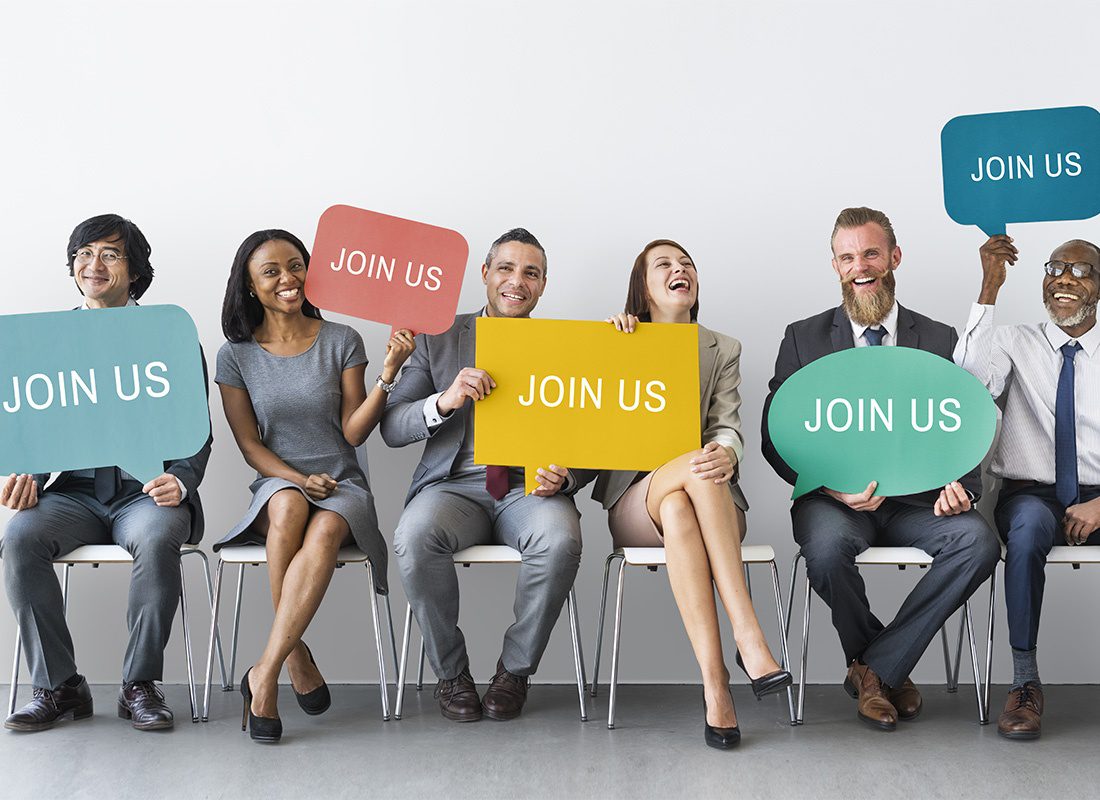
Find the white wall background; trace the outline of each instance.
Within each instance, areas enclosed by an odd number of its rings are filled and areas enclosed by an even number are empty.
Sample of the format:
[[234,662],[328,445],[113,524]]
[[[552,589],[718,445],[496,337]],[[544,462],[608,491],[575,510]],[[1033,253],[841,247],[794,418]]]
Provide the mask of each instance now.
[[[702,274],[702,323],[743,339],[744,488],[751,502],[749,541],[774,545],[785,580],[793,553],[787,488],[758,454],[760,412],[784,325],[836,304],[840,296],[829,263],[828,236],[839,208],[865,203],[888,211],[905,254],[898,280],[900,302],[961,328],[978,288],[980,231],[955,225],[943,211],[939,162],[939,128],[958,114],[1079,104],[1098,105],[1095,2],[750,3],[708,2],[553,3],[197,2],[186,4],[103,0],[94,4],[19,4],[6,11],[0,62],[0,231],[6,256],[0,314],[69,308],[78,298],[63,263],[67,235],[78,220],[111,210],[133,218],[150,238],[157,277],[145,301],[180,303],[195,317],[208,357],[223,343],[218,319],[228,268],[237,244],[255,228],[286,227],[310,243],[320,211],[338,201],[455,228],[467,237],[473,253],[460,309],[475,310],[485,297],[475,269],[492,238],[514,225],[529,227],[549,250],[550,282],[536,315],[591,320],[622,307],[629,267],[642,244],[657,236],[679,239],[693,252]],[[631,681],[695,681],[698,673],[663,573],[628,575],[622,678]],[[1043,677],[1049,682],[1095,680],[1100,645],[1076,612],[1100,602],[1096,573],[1051,568],[1041,641]],[[126,572],[107,567],[73,571],[71,620],[81,668],[95,681],[116,681],[125,641]],[[376,680],[365,587],[358,570],[339,572],[307,637],[329,681]],[[463,570],[462,621],[478,679],[490,675],[511,613],[513,574],[506,569]],[[1074,236],[1100,238],[1097,222],[1011,226],[1022,255],[1001,298],[1002,322],[1042,319],[1039,268],[1055,244]],[[215,392],[211,399],[216,445],[204,485],[208,546],[245,511],[251,474],[233,443]],[[604,513],[584,497],[585,555],[577,583],[587,655],[591,659],[603,561],[610,547]],[[389,450],[375,434],[367,444],[383,530],[392,532],[420,448]],[[271,617],[265,574],[254,569],[247,582],[239,674],[259,654]],[[840,681],[842,653],[819,600],[813,625],[811,681]],[[888,569],[867,575],[874,608],[888,620],[920,573]],[[569,681],[572,673],[567,626],[558,625],[538,680]],[[371,358],[380,358],[388,327],[339,317],[362,332]],[[919,682],[942,681],[942,658],[935,642],[913,676]],[[206,622],[197,574],[191,576],[197,652],[204,652]],[[999,611],[995,679],[1011,676],[1002,606]],[[762,572],[755,583],[760,613],[775,647],[774,615]],[[166,679],[185,679],[179,635],[169,647]],[[0,613],[0,664],[10,663],[13,621]],[[398,625],[404,608],[396,569],[391,569]]]

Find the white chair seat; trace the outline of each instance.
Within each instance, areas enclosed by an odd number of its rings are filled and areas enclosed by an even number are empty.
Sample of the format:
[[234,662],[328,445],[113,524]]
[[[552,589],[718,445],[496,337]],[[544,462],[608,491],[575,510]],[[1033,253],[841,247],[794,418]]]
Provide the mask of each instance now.
[[[267,564],[266,548],[261,545],[242,545],[240,546],[228,546],[221,549],[218,554],[221,560],[228,564]],[[337,563],[362,563],[367,561],[367,557],[364,552],[352,546],[342,548],[337,554]]]
[[453,562],[457,564],[463,564],[522,563],[522,558],[520,552],[509,546],[503,545],[476,545],[453,553]]
[[[627,564],[634,566],[664,566],[666,562],[666,550],[662,547],[622,547],[615,551],[623,556]],[[775,559],[775,553],[773,547],[766,545],[741,545],[742,563],[772,563]]]
[[[54,560],[58,564],[78,564],[133,563],[133,557],[127,550],[119,545],[111,544],[109,545],[85,545],[77,548],[65,555]],[[199,549],[197,545],[186,544],[180,547],[181,554],[192,552]]]
[[1090,546],[1063,546],[1054,546],[1047,557],[1046,564],[1100,564],[1100,547]]
[[926,566],[933,564],[933,558],[922,549],[911,547],[871,547],[856,557],[855,561],[856,565],[909,565]]

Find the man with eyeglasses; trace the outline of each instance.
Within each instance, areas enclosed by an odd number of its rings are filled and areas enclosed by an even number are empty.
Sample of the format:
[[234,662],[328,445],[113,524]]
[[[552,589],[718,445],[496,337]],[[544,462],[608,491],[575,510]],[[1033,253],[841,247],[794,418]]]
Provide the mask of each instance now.
[[1098,292],[1100,288],[1100,247],[1081,239],[1064,242],[1050,255],[1042,285],[1043,301],[1050,320],[1043,323],[994,327],[995,304],[1010,265],[1018,261],[1018,251],[1010,236],[992,236],[980,249],[983,278],[980,293],[954,355],[955,361],[982,381],[1003,408],[1001,431],[991,470],[1003,483],[994,518],[1006,545],[1005,590],[1014,677],[1003,712],[998,719],[998,732],[1006,738],[1028,740],[1040,737],[1043,696],[1037,665],[1037,639],[1044,589],[1046,556],[1055,544],[1100,544],[1100,331],[1096,326]]
[[[5,728],[18,731],[41,731],[52,727],[63,718],[83,719],[92,716],[92,698],[87,681],[77,670],[72,639],[66,623],[62,594],[51,561],[83,545],[115,543],[127,549],[134,558],[127,612],[129,640],[123,661],[122,683],[117,702],[118,714],[140,730],[166,729],[173,726],[173,715],[155,681],[162,680],[163,652],[168,642],[180,592],[180,546],[200,541],[204,518],[197,491],[209,460],[212,438],[190,459],[165,462],[165,472],[144,485],[115,465],[60,473],[48,486],[49,474],[0,476],[0,504],[17,512],[10,520],[0,545],[6,592],[20,628],[33,688],[32,701],[6,719]],[[72,233],[67,251],[69,272],[84,298],[81,310],[134,306],[152,282],[151,248],[138,226],[116,214],[96,216],[79,224]]]

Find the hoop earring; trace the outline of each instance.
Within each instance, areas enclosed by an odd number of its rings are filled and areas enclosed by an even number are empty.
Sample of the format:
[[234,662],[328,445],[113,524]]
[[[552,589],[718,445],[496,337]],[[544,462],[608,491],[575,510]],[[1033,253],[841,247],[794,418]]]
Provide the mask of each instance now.
[[249,296],[255,298],[256,295],[250,289],[249,294]]

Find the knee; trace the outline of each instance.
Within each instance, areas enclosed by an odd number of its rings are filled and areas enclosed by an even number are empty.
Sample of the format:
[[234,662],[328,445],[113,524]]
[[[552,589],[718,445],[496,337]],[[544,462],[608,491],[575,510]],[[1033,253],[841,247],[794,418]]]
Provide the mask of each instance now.
[[140,534],[131,538],[124,544],[136,561],[140,558],[146,560],[152,559],[178,562],[181,546],[188,540],[190,532],[190,516],[186,509],[178,507],[169,509],[157,509],[166,513],[157,515],[156,522],[144,527]]
[[299,492],[291,490],[281,490],[272,495],[267,504],[267,509],[270,531],[279,534],[296,534],[300,536],[308,519],[310,507],[308,501]]
[[8,524],[0,544],[0,554],[9,572],[21,565],[33,560],[50,560],[49,549],[36,524],[32,511],[20,511],[13,516]]
[[1001,551],[999,540],[986,522],[975,510],[962,515],[958,518],[960,526],[955,538],[956,548],[965,553],[977,569],[991,573],[1000,559]]
[[440,526],[429,520],[408,520],[403,517],[394,532],[393,550],[399,561],[409,569],[430,556],[449,555],[451,551],[445,545],[446,535]]
[[523,559],[535,558],[544,563],[551,569],[564,568],[575,568],[579,566],[582,551],[579,524],[575,529],[558,527],[536,531],[531,537],[523,551]]
[[821,531],[818,534],[800,541],[801,553],[806,562],[807,571],[813,577],[845,569],[854,569],[855,559],[862,550],[863,543],[854,538],[833,532]]
[[661,501],[659,509],[660,520],[666,538],[670,535],[674,537],[681,531],[690,530],[697,522],[694,506],[686,492],[681,490],[668,493]]

